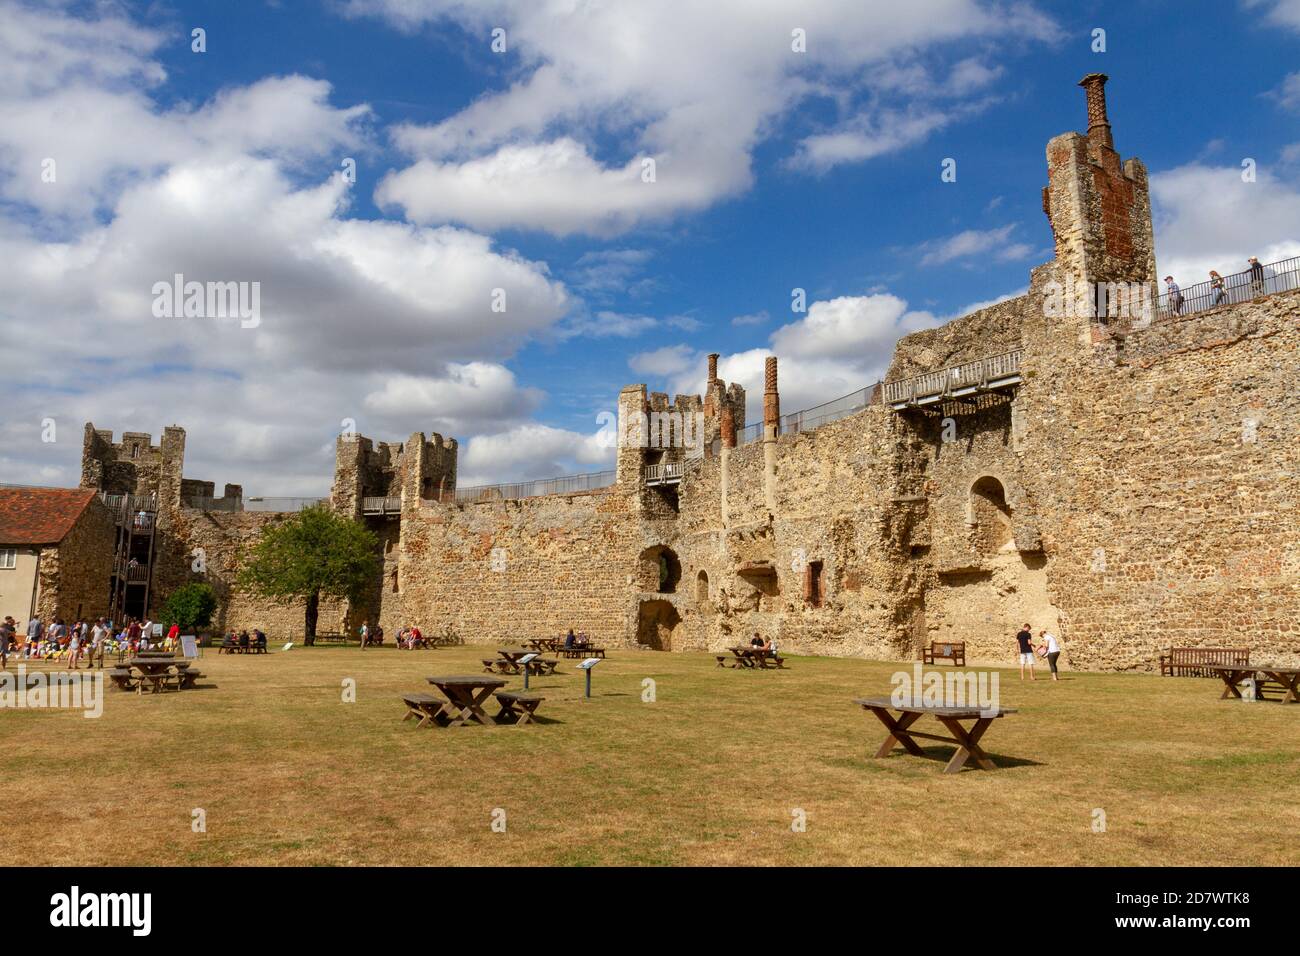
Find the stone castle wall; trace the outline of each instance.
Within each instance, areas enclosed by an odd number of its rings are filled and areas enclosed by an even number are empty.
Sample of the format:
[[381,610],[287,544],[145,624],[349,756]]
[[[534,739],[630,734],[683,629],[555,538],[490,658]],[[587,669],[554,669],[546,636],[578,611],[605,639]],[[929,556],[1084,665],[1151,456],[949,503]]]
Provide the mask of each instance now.
[[[323,631],[368,618],[391,633],[408,623],[434,634],[449,623],[470,643],[509,643],[575,628],[608,645],[719,650],[759,633],[793,652],[912,660],[929,640],[965,640],[970,661],[1011,663],[1020,624],[1054,630],[1072,667],[1149,670],[1170,645],[1250,646],[1259,661],[1300,662],[1300,518],[1296,497],[1300,435],[1300,291],[1178,319],[1145,320],[1051,309],[1052,287],[1107,283],[1105,307],[1125,307],[1156,278],[1146,169],[1114,150],[1100,74],[1085,77],[1089,128],[1049,142],[1044,207],[1053,231],[1057,257],[1031,272],[1028,293],[898,341],[887,379],[892,382],[1017,350],[1021,382],[996,391],[897,410],[882,404],[804,433],[775,435],[780,402],[774,358],[765,369],[763,438],[734,448],[734,431],[744,426],[745,390],[718,380],[711,355],[705,396],[666,396],[635,384],[621,390],[617,484],[600,492],[454,504],[457,444],[417,432],[401,445],[340,438],[331,502],[336,511],[367,522],[379,535],[384,569],[363,606],[322,608]],[[301,632],[302,610],[266,605],[232,588],[240,556],[279,515],[210,514],[175,506],[166,510],[167,569],[159,596],[188,577],[191,548],[203,547],[223,601],[222,626],[259,626],[275,636]],[[131,448],[88,426],[84,484],[155,482],[179,495],[183,430],[168,429],[155,480],[120,463]],[[703,457],[681,448],[676,420],[703,415]],[[401,498],[401,519],[362,515],[364,497]],[[646,465],[682,468],[681,482],[649,484]]]

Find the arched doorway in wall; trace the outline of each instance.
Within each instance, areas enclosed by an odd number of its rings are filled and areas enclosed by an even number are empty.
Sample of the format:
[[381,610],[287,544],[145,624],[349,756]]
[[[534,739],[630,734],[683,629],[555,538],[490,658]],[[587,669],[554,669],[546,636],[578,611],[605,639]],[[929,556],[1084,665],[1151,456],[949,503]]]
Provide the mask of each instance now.
[[710,603],[709,580],[706,570],[699,570],[696,580],[696,603],[702,606],[706,606]]
[[672,649],[673,635],[681,620],[676,608],[667,600],[645,600],[640,603],[638,612],[637,641],[638,645],[650,649],[668,651]]
[[1007,502],[1005,489],[1001,481],[989,474],[977,479],[970,488],[969,519],[972,542],[977,553],[984,556],[989,556],[1014,549],[1014,533],[1010,508]]
[[682,571],[679,559],[671,549],[664,545],[655,545],[644,550],[639,557],[638,562],[639,590],[670,594],[676,592],[681,580]]

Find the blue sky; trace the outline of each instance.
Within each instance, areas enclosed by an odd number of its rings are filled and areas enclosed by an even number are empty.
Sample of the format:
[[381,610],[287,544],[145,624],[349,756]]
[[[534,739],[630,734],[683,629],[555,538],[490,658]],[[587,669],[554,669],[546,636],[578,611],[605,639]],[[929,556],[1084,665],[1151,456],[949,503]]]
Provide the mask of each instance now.
[[[595,436],[621,385],[642,380],[663,391],[697,391],[707,351],[722,352],[722,375],[756,389],[763,354],[782,355],[783,407],[794,409],[838,396],[881,375],[896,337],[1025,288],[1029,268],[1051,257],[1051,234],[1040,206],[1046,140],[1085,125],[1080,76],[1105,71],[1117,149],[1144,159],[1152,175],[1160,266],[1187,284],[1259,256],[1297,255],[1300,241],[1300,0],[1048,3],[953,0],[776,4],[611,3],[599,8],[562,2],[407,0],[78,3],[0,1],[0,201],[0,251],[14,267],[0,282],[0,337],[17,395],[0,423],[0,480],[75,485],[81,424],[156,433],[174,421],[189,430],[189,474],[265,494],[324,493],[340,421],[383,441],[437,429],[462,441],[462,481],[506,480],[605,467],[612,453]],[[189,278],[260,282],[265,320],[255,329],[150,315],[150,287],[180,270]],[[503,287],[511,298],[505,317],[483,308],[487,289]],[[337,185],[343,158],[356,160],[356,183]],[[653,184],[634,175],[646,155],[658,161]],[[790,311],[794,287],[806,289],[810,313]],[[790,50],[793,28],[807,30],[806,53]],[[943,159],[957,160],[957,182],[940,181]],[[40,180],[44,160],[57,161],[58,182]],[[505,29],[506,53],[491,50],[493,27]],[[1245,158],[1258,165],[1256,182],[1240,182]],[[206,31],[206,52],[191,50],[193,28]],[[1092,51],[1096,28],[1105,29],[1105,53]],[[60,438],[40,441],[50,419]]]

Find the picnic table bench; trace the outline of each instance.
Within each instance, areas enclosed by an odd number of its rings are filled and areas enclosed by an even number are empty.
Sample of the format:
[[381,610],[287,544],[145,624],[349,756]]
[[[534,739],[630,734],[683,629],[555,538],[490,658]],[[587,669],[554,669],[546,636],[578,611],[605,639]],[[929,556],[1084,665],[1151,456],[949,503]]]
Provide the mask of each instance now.
[[728,648],[731,656],[723,655],[716,655],[717,665],[721,667],[769,669],[785,669],[785,662],[777,652],[764,650],[751,646],[737,646]]
[[496,718],[499,723],[516,723],[520,725],[533,722],[535,713],[539,705],[545,698],[539,694],[535,693],[519,691],[497,691],[494,695],[501,706]]
[[[193,680],[186,681],[184,677],[190,666],[190,661],[170,657],[160,657],[134,658],[126,663],[127,674],[125,678],[120,677],[119,672],[124,668],[115,668],[110,675],[116,686],[122,689],[134,689],[138,694],[142,694],[147,685],[152,693],[158,693],[170,689],[178,691],[187,686],[192,686]],[[202,676],[195,671],[195,677]]]
[[1206,677],[1215,676],[1211,668],[1218,666],[1230,666],[1245,667],[1249,665],[1249,648],[1177,647],[1173,647],[1159,656],[1159,665],[1162,676],[1187,676]]
[[603,659],[606,655],[605,648],[601,647],[575,645],[567,647],[562,646],[557,649],[557,655],[567,658],[574,658],[579,659],[589,657],[598,657]]
[[1268,694],[1277,692],[1281,703],[1300,703],[1300,668],[1283,668],[1266,665],[1258,665],[1251,667],[1240,667],[1232,665],[1211,665],[1208,669],[1222,679],[1225,685],[1220,699],[1243,699],[1239,685],[1249,679],[1255,679],[1257,699],[1271,700]]
[[332,644],[335,643],[344,644],[354,639],[360,641],[359,637],[355,638],[348,634],[332,633],[327,634],[318,634],[314,636],[313,642]]
[[931,641],[928,649],[922,649],[922,663],[933,665],[940,661],[947,661],[958,667],[965,667],[965,642],[947,642]]
[[[944,774],[959,772],[972,755],[980,767],[987,770],[996,769],[996,765],[978,743],[994,720],[1017,711],[1000,707],[985,710],[972,706],[952,707],[927,705],[914,701],[897,704],[889,697],[854,699],[854,703],[873,713],[888,729],[887,736],[874,755],[878,759],[888,755],[899,744],[909,753],[916,756],[926,756],[914,738],[919,738],[955,744],[957,749],[944,768]],[[910,726],[925,715],[933,716],[948,729],[952,736],[945,736],[909,730]],[[974,721],[969,731],[962,726],[962,721]]]
[[435,723],[446,725],[447,719],[444,713],[447,705],[446,701],[428,693],[403,694],[402,699],[407,707],[407,713],[403,718],[403,722],[414,718],[418,720],[417,727]]
[[506,681],[498,677],[485,677],[481,675],[452,675],[448,676],[430,676],[425,679],[440,690],[448,701],[446,714],[448,718],[447,726],[457,726],[473,721],[486,725],[491,723],[491,719],[483,710],[483,704],[492,693],[505,685]]

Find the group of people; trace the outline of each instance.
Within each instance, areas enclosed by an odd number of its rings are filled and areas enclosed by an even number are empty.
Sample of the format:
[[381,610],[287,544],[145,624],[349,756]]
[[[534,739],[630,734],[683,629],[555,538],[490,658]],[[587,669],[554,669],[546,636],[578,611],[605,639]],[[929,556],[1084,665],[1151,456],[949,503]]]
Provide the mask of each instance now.
[[[120,625],[107,618],[79,619],[69,626],[60,615],[46,620],[34,615],[27,624],[21,640],[17,624],[11,616],[6,616],[0,627],[0,664],[6,665],[11,654],[24,660],[63,660],[70,669],[76,669],[83,658],[90,662],[97,656],[110,652],[148,650],[154,633],[154,622],[129,617]],[[159,643],[163,649],[174,650],[179,638],[179,627],[174,623]]]
[[[1252,296],[1263,295],[1265,290],[1265,275],[1264,268],[1257,257],[1248,258],[1251,292]],[[1210,270],[1209,275],[1210,288],[1213,298],[1212,305],[1216,306],[1228,301],[1227,287],[1224,279],[1216,270]],[[1178,285],[1171,276],[1166,276],[1165,280],[1170,307],[1174,314],[1181,314],[1185,303],[1185,299]]]
[[575,634],[574,629],[569,629],[566,634],[563,647],[567,649],[590,647],[591,642],[585,631],[579,631]]
[[1016,635],[1020,668],[1020,679],[1024,679],[1026,666],[1028,668],[1030,681],[1035,680],[1034,673],[1035,655],[1042,656],[1047,659],[1053,682],[1059,679],[1057,663],[1061,651],[1057,638],[1044,628],[1039,630],[1040,643],[1035,646],[1030,623],[1024,623],[1021,629]]
[[260,629],[254,628],[251,633],[245,629],[236,634],[234,630],[228,631],[223,640],[222,647],[246,649],[258,647],[265,648],[267,644],[267,637]]

